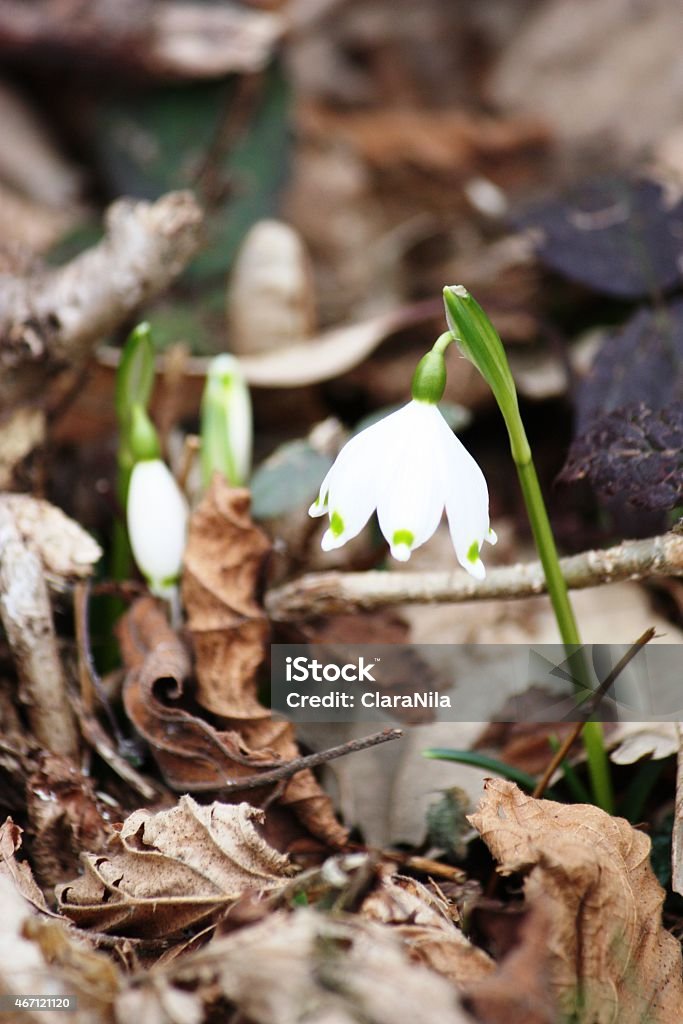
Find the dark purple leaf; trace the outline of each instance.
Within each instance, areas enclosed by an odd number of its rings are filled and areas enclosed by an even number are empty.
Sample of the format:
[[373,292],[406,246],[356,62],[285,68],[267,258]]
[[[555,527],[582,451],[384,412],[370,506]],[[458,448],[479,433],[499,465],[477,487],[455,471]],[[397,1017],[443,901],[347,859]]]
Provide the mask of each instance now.
[[601,348],[588,375],[579,387],[576,398],[576,434],[583,434],[596,417],[623,407],[643,403],[651,409],[656,410],[683,400],[683,300],[678,300],[659,309],[646,308],[638,310],[621,330],[608,336]]
[[664,187],[653,180],[608,179],[582,185],[569,196],[536,204],[515,220],[516,226],[531,229],[537,238],[536,250],[539,260],[551,269],[600,293],[631,300],[676,287],[683,279],[683,200],[677,198],[673,201]]
[[653,511],[670,509],[683,502],[683,404],[677,403],[655,411],[642,404],[621,408],[596,418],[585,432],[573,442],[567,462],[559,477],[562,482],[574,482],[587,478],[598,492],[607,497],[618,496],[633,505]]

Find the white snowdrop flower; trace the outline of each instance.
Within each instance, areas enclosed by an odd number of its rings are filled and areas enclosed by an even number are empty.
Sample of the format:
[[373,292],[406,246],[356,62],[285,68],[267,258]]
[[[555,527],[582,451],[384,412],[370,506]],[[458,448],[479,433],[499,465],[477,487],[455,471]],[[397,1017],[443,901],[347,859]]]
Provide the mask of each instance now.
[[187,502],[166,464],[161,459],[146,459],[135,464],[130,480],[127,504],[127,524],[131,546],[136,563],[148,582],[152,593],[167,598],[173,591],[181,570],[186,541],[189,511]]
[[[330,525],[322,540],[323,550],[336,549],[358,534],[376,509],[380,527],[396,560],[407,561],[412,551],[432,537],[446,509],[451,537],[458,561],[474,578],[483,579],[486,571],[479,555],[483,540],[495,544],[496,536],[489,526],[488,491],[482,471],[450,428],[433,400],[414,398],[407,405],[353,437],[343,448],[321,485],[319,496],[309,511],[312,516],[329,515]],[[443,385],[431,383],[427,389],[417,386],[419,367],[413,385],[413,393],[442,396]]]

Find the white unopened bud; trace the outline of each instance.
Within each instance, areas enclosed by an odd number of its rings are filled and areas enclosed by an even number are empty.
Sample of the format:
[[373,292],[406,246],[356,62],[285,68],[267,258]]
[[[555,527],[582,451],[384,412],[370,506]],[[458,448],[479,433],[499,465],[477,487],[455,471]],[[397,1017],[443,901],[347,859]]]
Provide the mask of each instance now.
[[127,523],[131,546],[136,563],[147,580],[152,592],[158,596],[167,597],[171,594],[180,574],[186,542],[189,510],[187,502],[166,464],[158,458],[137,462],[133,469],[130,481],[127,505]]

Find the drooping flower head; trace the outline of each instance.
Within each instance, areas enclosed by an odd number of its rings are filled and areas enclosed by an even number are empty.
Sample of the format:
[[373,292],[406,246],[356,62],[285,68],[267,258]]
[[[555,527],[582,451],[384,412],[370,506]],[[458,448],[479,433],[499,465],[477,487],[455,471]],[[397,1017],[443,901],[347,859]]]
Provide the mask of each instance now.
[[166,597],[173,589],[180,575],[187,534],[188,514],[187,502],[166,464],[161,459],[150,459],[137,462],[133,469],[130,481],[127,508],[127,524],[131,546],[136,563],[148,582],[151,591],[158,596]]
[[432,537],[446,509],[452,542],[459,562],[474,578],[483,579],[486,572],[479,553],[484,540],[494,543],[496,538],[489,525],[487,484],[480,468],[448,426],[436,403],[442,397],[445,384],[445,367],[442,353],[431,351],[419,364],[413,380],[413,399],[405,406],[359,433],[345,445],[323,481],[318,498],[309,511],[312,516],[329,515],[329,526],[322,539],[323,550],[338,548],[358,534],[376,509],[380,527],[395,558],[406,562],[412,551]]
[[167,465],[160,458],[159,443],[155,428],[140,404],[132,408],[131,425],[131,450],[136,460],[130,477],[126,507],[127,525],[130,543],[136,564],[147,580],[151,591],[158,596],[167,598],[173,594],[181,569],[186,540],[189,511],[187,502]]

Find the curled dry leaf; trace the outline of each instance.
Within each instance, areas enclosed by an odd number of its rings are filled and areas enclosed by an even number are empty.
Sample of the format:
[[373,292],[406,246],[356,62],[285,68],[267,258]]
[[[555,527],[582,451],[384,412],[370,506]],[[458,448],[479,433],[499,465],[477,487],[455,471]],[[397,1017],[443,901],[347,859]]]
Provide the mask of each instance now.
[[644,758],[650,758],[655,761],[674,756],[679,748],[679,739],[675,722],[666,721],[646,723],[625,721],[617,723],[609,738],[610,748],[610,760],[617,764],[632,764]]
[[362,907],[364,917],[394,926],[394,930],[402,939],[412,960],[423,964],[452,981],[461,989],[485,977],[494,970],[494,963],[485,952],[472,944],[454,922],[447,903],[443,899],[412,878],[395,876],[383,878],[378,889],[366,898]]
[[197,662],[198,701],[215,714],[236,719],[268,718],[269,712],[257,701],[254,683],[255,674],[264,657],[269,628],[263,608],[256,598],[265,561],[270,551],[270,542],[266,536],[251,520],[249,491],[242,489],[233,489],[216,474],[207,494],[192,516],[183,577],[183,597]]
[[[253,771],[267,767],[264,758],[290,760],[299,754],[291,724],[272,720],[270,711],[258,703],[255,674],[264,657],[269,625],[258,597],[263,566],[271,547],[264,533],[253,524],[249,512],[249,492],[232,488],[217,473],[206,495],[191,518],[183,581],[183,595],[195,656],[199,703],[215,714],[220,715],[233,735],[239,734],[243,761]],[[330,802],[309,770],[297,773],[283,787],[279,802],[292,808],[301,822],[315,835],[334,846],[343,845],[347,833],[337,822]]]
[[274,763],[272,753],[252,754],[245,748],[237,732],[219,732],[212,725],[181,707],[170,704],[163,697],[182,697],[184,682],[190,674],[190,662],[188,650],[171,628],[163,611],[153,598],[143,598],[135,603],[118,627],[122,656],[128,670],[123,689],[124,706],[137,731],[146,741],[168,785],[175,789],[195,792],[219,789],[226,781],[252,774],[259,765],[269,769]]
[[412,964],[388,927],[354,918],[332,918],[302,907],[292,914],[282,911],[253,926],[215,940],[199,952],[176,962],[154,981],[143,979],[135,1000],[132,994],[125,1000],[131,1019],[142,1019],[135,1011],[149,999],[153,984],[157,986],[157,999],[191,987],[201,978],[204,992],[219,994],[237,1009],[239,1017],[260,1024],[295,1024],[305,1019],[326,1024],[355,1024],[359,1021],[386,1024],[409,1021],[414,1024],[471,1024],[471,1018],[461,1009],[454,988],[445,980],[423,966]]
[[22,494],[5,494],[0,497],[0,504],[9,511],[25,545],[38,555],[49,582],[54,586],[58,586],[70,579],[83,579],[90,575],[102,555],[102,549],[86,531],[57,507],[45,500]]
[[8,817],[0,828],[0,878],[6,877],[10,879],[18,892],[38,909],[46,910],[46,904],[42,893],[35,881],[29,865],[16,860],[15,856],[22,844],[21,838],[23,830]]
[[85,875],[58,889],[59,909],[80,926],[132,936],[157,937],[173,935],[196,923],[213,917],[247,892],[260,894],[280,887],[290,873],[288,860],[262,840],[253,822],[263,822],[263,812],[244,803],[235,806],[217,802],[201,807],[190,796],[183,796],[174,808],[154,813],[144,810],[133,812],[112,842],[109,855],[83,854]]
[[645,1019],[653,1024],[671,1024],[679,1019],[683,996],[680,944],[661,925],[661,910],[664,894],[649,864],[650,839],[622,819],[614,818],[590,804],[568,806],[527,796],[512,783],[498,779],[488,779],[480,808],[470,819],[488,845],[503,874],[525,873],[525,896],[532,905],[543,899],[549,901],[553,915],[548,939],[550,983],[561,1009],[583,1024],[641,1024]]

